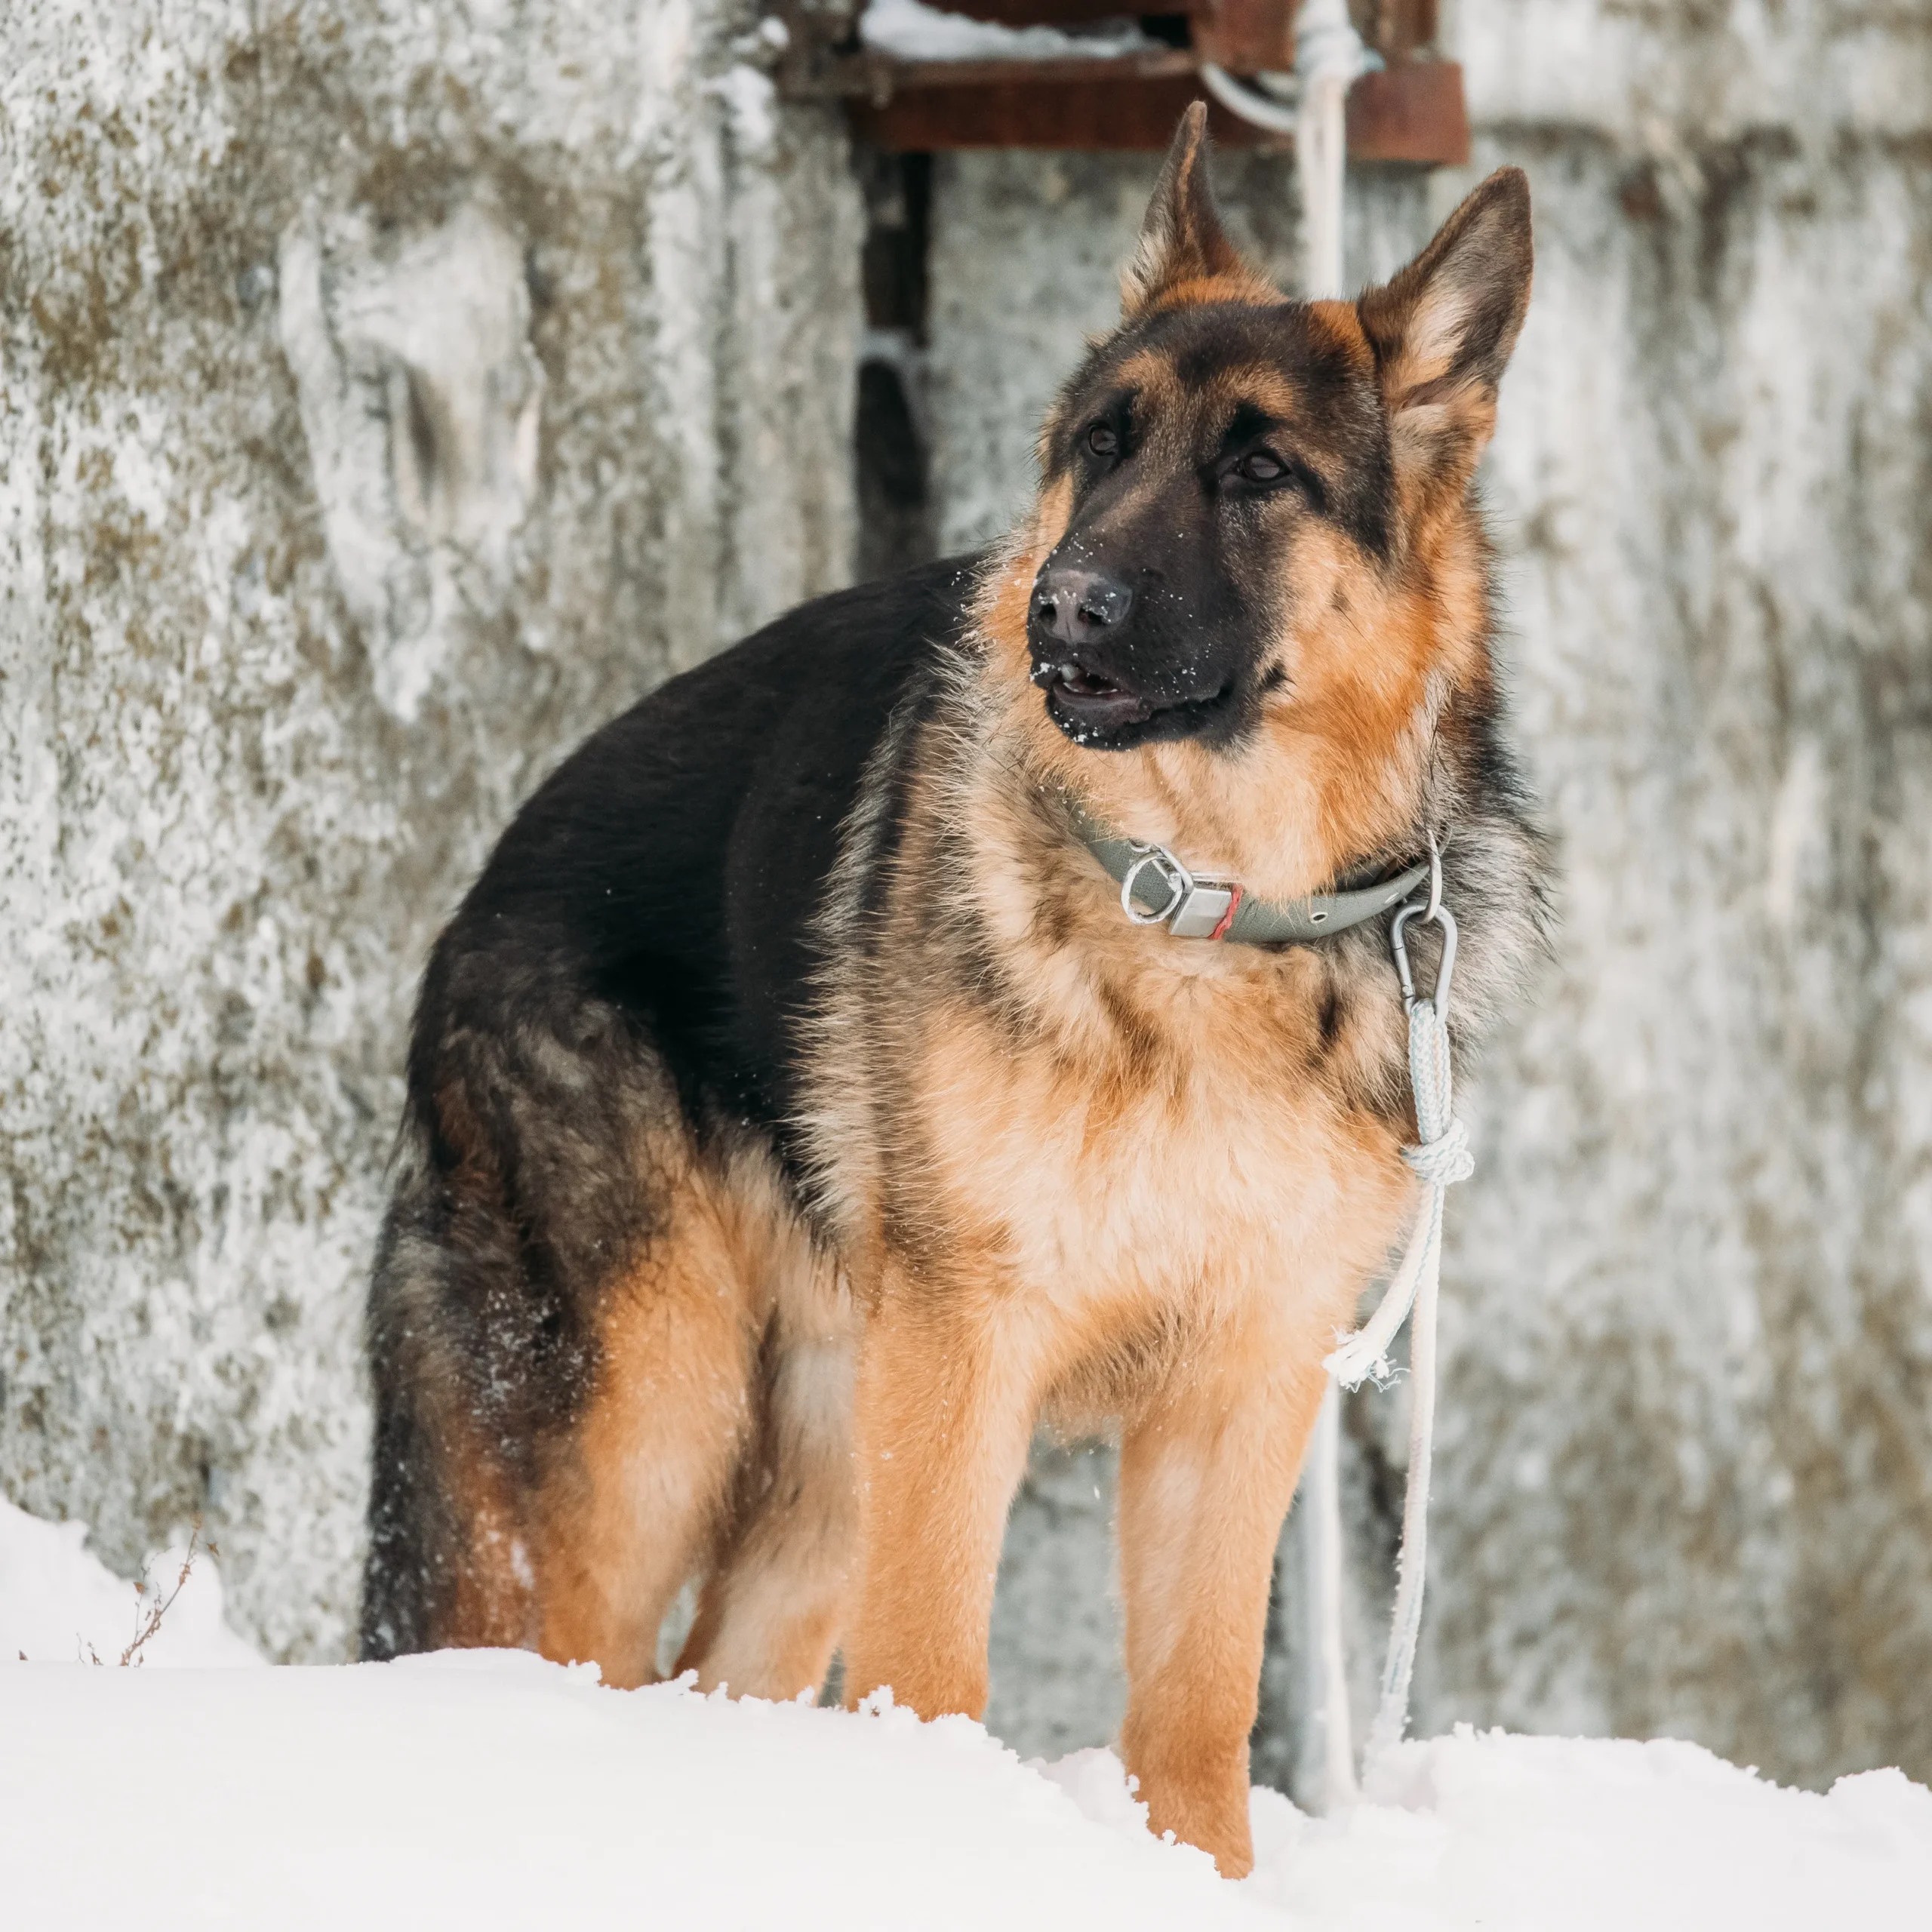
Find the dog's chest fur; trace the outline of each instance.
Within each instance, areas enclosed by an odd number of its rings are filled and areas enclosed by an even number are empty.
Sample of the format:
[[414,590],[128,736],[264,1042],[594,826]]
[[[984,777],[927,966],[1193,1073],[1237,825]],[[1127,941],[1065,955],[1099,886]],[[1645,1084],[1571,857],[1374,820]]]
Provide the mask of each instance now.
[[1332,1334],[1398,1233],[1410,1186],[1400,1159],[1399,1014],[1392,969],[1366,949],[1266,951],[1180,940],[1126,921],[1112,884],[1029,785],[967,750],[929,763],[905,789],[889,857],[857,840],[843,889],[872,894],[875,915],[843,924],[817,1035],[816,1157],[824,1195],[863,1276],[867,1255],[888,1246],[932,1272],[1031,1307],[1051,1374],[1077,1378],[1127,1335],[1166,1334],[1180,1348],[1190,1332],[1236,1322],[1261,1334]]
[[[1014,1281],[1072,1313],[1128,1297],[1223,1309],[1229,1299],[1258,1292],[1305,1300],[1331,1297],[1336,1263],[1359,1271],[1386,1242],[1386,1222],[1404,1192],[1393,1134],[1384,1125],[1339,1109],[1279,1055],[1246,1053],[1235,1015],[1211,1013],[1170,1037],[1152,1066],[1130,1069],[1106,1048],[1092,1057],[1014,1055],[1009,1041],[968,1008],[949,1004],[934,1014],[914,1134],[935,1195],[972,1235],[1006,1257]],[[1199,989],[1204,1005],[1239,1008],[1212,987]]]

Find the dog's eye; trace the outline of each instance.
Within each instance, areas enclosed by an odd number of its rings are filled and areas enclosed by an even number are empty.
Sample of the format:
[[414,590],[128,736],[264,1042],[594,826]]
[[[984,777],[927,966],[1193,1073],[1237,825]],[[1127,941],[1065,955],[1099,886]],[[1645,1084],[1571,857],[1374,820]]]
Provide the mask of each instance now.
[[1251,452],[1235,465],[1235,472],[1247,482],[1267,484],[1280,481],[1289,474],[1287,466],[1269,451],[1263,450]]
[[1095,455],[1105,457],[1118,454],[1119,445],[1118,435],[1113,429],[1104,423],[1097,423],[1091,426],[1086,433],[1085,441],[1088,449]]

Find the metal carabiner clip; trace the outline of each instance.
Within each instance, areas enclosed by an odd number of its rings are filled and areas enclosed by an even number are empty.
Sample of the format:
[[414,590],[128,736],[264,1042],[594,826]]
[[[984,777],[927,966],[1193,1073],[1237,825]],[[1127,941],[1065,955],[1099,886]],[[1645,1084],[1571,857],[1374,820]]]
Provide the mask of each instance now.
[[1391,944],[1406,1011],[1412,1011],[1418,1001],[1404,929],[1413,919],[1438,924],[1443,932],[1443,950],[1431,998],[1438,1017],[1446,1023],[1448,1000],[1457,947],[1457,923],[1442,902],[1440,850],[1432,830],[1429,835],[1430,868],[1429,889],[1426,900],[1416,899],[1405,903],[1397,912],[1391,925]]

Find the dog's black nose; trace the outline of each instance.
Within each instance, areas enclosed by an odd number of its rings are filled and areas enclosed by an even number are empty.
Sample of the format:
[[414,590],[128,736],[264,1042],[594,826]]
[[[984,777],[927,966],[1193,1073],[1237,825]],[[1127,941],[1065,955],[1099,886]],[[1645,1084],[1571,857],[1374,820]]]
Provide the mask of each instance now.
[[1042,573],[1034,589],[1030,614],[1035,633],[1072,645],[1089,643],[1121,627],[1130,611],[1134,595],[1131,587],[1103,573],[1063,565]]

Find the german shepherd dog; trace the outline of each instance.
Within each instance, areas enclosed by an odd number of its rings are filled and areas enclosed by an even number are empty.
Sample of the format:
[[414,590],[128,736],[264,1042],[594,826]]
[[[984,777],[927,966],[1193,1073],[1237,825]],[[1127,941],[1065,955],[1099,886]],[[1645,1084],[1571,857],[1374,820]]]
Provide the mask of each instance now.
[[[1404,1017],[1384,915],[1324,936],[1244,940],[1229,906],[1292,907],[1409,874],[1435,837],[1462,937],[1455,1008],[1464,1044],[1537,943],[1543,854],[1497,726],[1488,549],[1472,483],[1531,281],[1527,184],[1506,169],[1478,187],[1412,265],[1356,302],[1288,300],[1236,254],[1214,212],[1198,106],[1181,124],[1124,282],[1124,318],[1069,381],[1041,430],[1038,500],[1003,544],[808,605],[650,696],[578,749],[522,809],[432,954],[415,1021],[395,1177],[368,1316],[377,1425],[361,1647],[370,1658],[443,1645],[529,1646],[631,1686],[653,1676],[660,1621],[687,1579],[703,1586],[678,1669],[737,1693],[789,1698],[820,1687],[839,1647],[848,1704],[881,1689],[924,1716],[983,1710],[990,1602],[1004,1519],[1036,1426],[1119,1432],[1121,1561],[1131,1697],[1120,1743],[1150,1819],[1242,1875],[1251,1863],[1246,1777],[1273,1556],[1335,1343],[1414,1211]],[[1109,850],[1147,860],[1123,891]]]

